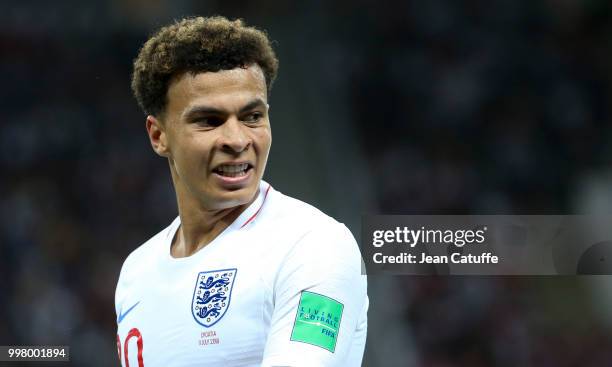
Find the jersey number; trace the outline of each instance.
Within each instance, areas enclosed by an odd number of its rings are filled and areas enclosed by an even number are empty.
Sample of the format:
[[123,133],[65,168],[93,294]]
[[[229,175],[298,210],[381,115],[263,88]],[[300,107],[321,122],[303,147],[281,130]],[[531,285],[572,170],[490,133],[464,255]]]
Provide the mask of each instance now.
[[[128,342],[132,337],[136,337],[138,352],[137,358],[138,362],[138,367],[144,367],[143,356],[142,358],[143,346],[143,341],[142,336],[140,332],[137,328],[132,328],[128,333],[124,342],[124,353],[125,367],[129,367],[128,354]],[[117,333],[117,344],[119,360],[121,363],[121,343],[119,335]]]

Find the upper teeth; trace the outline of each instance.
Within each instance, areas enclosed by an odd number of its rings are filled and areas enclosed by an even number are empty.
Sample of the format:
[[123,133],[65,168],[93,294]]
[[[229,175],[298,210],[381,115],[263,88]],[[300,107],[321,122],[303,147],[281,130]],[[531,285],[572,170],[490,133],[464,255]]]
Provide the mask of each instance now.
[[223,165],[218,167],[218,170],[222,172],[230,173],[234,173],[243,171],[247,169],[248,165],[249,164],[240,164],[238,165]]

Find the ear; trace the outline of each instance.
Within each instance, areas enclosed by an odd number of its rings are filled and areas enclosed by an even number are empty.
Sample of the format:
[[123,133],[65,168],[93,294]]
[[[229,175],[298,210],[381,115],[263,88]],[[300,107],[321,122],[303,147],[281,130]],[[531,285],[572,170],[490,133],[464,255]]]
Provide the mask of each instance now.
[[152,147],[155,152],[159,155],[163,157],[169,157],[169,151],[167,141],[167,137],[164,126],[162,124],[156,117],[152,115],[148,115],[146,119],[146,128],[150,141]]

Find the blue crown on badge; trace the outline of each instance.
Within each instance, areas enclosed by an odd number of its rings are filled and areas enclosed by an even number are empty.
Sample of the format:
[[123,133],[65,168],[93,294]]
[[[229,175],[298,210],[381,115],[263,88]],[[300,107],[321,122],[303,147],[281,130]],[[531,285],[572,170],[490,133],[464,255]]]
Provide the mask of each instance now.
[[200,272],[197,277],[191,307],[193,317],[199,324],[207,328],[212,326],[220,320],[224,315],[229,307],[233,286],[237,271],[237,268],[226,269],[204,272]]

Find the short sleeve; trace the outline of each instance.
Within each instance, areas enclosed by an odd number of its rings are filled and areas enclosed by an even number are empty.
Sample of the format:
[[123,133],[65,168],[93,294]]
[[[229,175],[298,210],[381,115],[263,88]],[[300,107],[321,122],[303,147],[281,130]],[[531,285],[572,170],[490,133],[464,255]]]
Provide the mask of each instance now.
[[271,319],[271,327],[266,344],[262,366],[360,366],[363,354],[367,329],[367,311],[368,305],[366,276],[361,274],[361,256],[357,245],[350,231],[342,224],[334,223],[309,231],[289,252],[280,268],[274,283],[274,308]]

